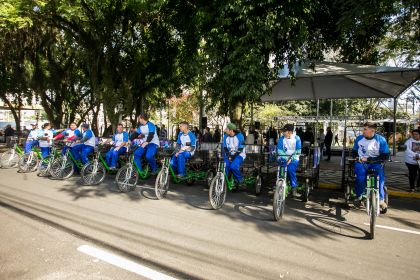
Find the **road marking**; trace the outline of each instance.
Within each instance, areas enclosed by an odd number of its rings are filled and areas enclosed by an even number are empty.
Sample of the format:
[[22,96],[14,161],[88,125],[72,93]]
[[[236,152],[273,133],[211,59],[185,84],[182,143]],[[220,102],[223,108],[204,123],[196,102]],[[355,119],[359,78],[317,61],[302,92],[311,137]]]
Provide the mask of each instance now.
[[76,249],[81,252],[101,260],[113,265],[140,275],[149,279],[154,279],[175,280],[177,279],[136,263],[127,259],[107,252],[93,247],[88,245],[82,245]]
[[[418,231],[409,230],[405,229],[398,228],[387,226],[379,225],[375,225],[375,227],[386,229],[397,231],[408,233],[410,233],[420,235],[420,232]],[[366,225],[371,225],[368,223],[363,223]]]

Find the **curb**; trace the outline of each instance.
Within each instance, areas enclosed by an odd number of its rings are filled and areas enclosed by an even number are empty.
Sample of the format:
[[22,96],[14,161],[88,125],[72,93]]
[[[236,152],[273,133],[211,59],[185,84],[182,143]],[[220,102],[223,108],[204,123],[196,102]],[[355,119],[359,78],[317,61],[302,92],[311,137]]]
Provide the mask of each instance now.
[[[390,197],[407,198],[411,198],[420,199],[420,193],[412,193],[401,191],[388,190],[388,194]],[[319,184],[319,188],[321,189],[340,190],[341,190],[341,186],[336,184],[320,183]]]

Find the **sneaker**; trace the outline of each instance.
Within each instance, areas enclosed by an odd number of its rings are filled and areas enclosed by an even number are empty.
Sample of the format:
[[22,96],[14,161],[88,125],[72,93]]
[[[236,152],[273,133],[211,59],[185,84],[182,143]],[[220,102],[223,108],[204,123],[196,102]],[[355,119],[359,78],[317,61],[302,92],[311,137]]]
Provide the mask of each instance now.
[[362,197],[357,197],[359,198],[355,198],[353,202],[354,207],[359,208],[361,207],[362,203]]
[[379,205],[382,212],[384,209],[387,209],[387,203],[386,205],[385,201],[381,200],[383,201],[380,201]]

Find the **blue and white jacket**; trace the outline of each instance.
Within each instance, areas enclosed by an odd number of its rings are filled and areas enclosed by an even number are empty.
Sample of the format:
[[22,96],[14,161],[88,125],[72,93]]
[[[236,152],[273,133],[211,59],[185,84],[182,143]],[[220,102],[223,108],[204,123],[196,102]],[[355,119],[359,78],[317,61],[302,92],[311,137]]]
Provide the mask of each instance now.
[[182,132],[180,132],[177,139],[177,145],[179,145],[181,151],[187,151],[191,153],[191,156],[193,156],[195,151],[196,145],[196,137],[193,132],[189,131],[185,134]]
[[129,138],[129,136],[127,132],[123,131],[124,132],[114,134],[112,138],[113,143],[115,147],[119,147],[122,143],[127,142],[128,142]]
[[242,133],[238,132],[240,133],[237,133],[233,136],[232,137],[225,134],[223,138],[223,144],[222,146],[224,153],[227,157],[231,156],[235,157],[239,155],[240,156],[244,159],[246,158],[245,145],[245,139]]
[[375,134],[372,138],[369,139],[364,137],[363,135],[359,135],[356,139],[352,151],[353,155],[359,157],[359,158],[364,157],[368,158],[368,160],[383,160],[387,159],[390,153],[388,145],[385,138],[379,134]]
[[302,145],[300,137],[297,135],[293,135],[289,138],[286,138],[283,134],[278,141],[277,146],[277,152],[280,157],[280,159],[284,160],[288,160],[291,157],[292,160],[299,160],[299,157],[301,153]]
[[142,125],[138,127],[137,132],[138,134],[142,134],[145,135],[146,141],[145,139],[146,142],[155,144],[159,146],[160,144],[158,136],[156,132],[156,127],[152,122],[148,121],[145,125]]
[[88,146],[95,147],[96,145],[96,139],[94,134],[92,130],[90,129],[88,129],[82,133],[82,138],[80,140],[83,144]]

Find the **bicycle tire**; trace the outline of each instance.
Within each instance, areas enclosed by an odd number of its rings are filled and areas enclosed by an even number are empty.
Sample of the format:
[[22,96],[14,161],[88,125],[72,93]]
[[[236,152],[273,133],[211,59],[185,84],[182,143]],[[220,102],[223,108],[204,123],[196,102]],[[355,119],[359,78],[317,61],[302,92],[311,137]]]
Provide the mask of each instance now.
[[[95,159],[95,160],[92,161],[83,166],[81,170],[81,174],[82,182],[84,185],[97,185],[103,182],[106,176],[106,170],[103,164]],[[95,172],[94,168],[96,164],[97,165],[96,172]]]
[[262,179],[260,175],[258,174],[256,177],[255,183],[254,185],[255,195],[257,196],[261,194],[262,188]]
[[218,172],[213,179],[210,185],[209,190],[209,200],[212,207],[215,210],[222,208],[225,202],[227,192],[226,183],[223,177],[225,175],[221,172]]
[[31,172],[35,172],[33,171],[37,170],[39,160],[37,156],[34,154],[25,154],[20,158],[18,168],[19,172],[26,173]]
[[67,157],[60,157],[62,158],[55,159],[52,164],[50,169],[50,173],[51,175],[54,179],[63,180],[70,178],[72,176],[74,172],[74,168],[73,164],[71,160],[66,158]]
[[169,187],[169,178],[164,179],[166,178],[165,177],[169,176],[168,171],[166,168],[162,168],[160,172],[158,174],[155,183],[155,194],[156,196],[159,200],[165,198]]
[[131,164],[126,164],[126,165],[119,169],[119,170],[116,175],[115,180],[117,185],[120,192],[128,192],[135,189],[138,179],[137,173],[134,169],[134,166]]
[[302,196],[302,201],[304,202],[308,202],[310,193],[310,185],[308,177],[305,181],[304,190],[304,192]]
[[8,151],[2,154],[0,159],[1,167],[6,169],[13,168],[17,167],[19,163],[20,159],[19,153],[13,152]]
[[373,239],[374,239],[375,232],[375,228],[377,212],[377,207],[378,207],[377,203],[376,192],[372,190],[370,196],[370,238]]
[[273,213],[274,219],[275,221],[279,221],[283,218],[284,214],[285,202],[285,189],[284,182],[283,180],[279,180],[276,184],[276,186],[273,199]]
[[41,160],[38,166],[38,176],[43,177],[50,176],[50,170],[51,164],[54,159],[54,157],[50,155],[47,156]]

